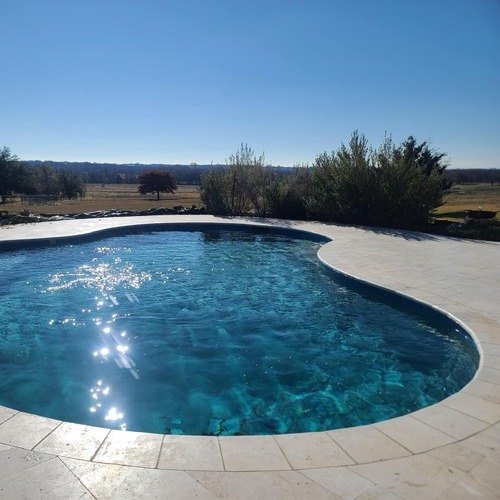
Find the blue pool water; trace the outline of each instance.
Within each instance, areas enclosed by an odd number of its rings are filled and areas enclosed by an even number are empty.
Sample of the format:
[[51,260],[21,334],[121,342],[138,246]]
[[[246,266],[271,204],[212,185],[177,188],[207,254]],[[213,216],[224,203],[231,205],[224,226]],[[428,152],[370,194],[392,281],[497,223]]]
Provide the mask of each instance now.
[[280,234],[230,230],[169,231],[117,236],[79,244],[3,252],[0,256],[0,405],[71,422],[148,432],[202,435],[241,435],[315,431],[361,425],[402,415],[434,403],[461,389],[474,376],[479,357],[468,335],[452,321],[400,297],[342,278],[319,262],[316,253],[322,243]]

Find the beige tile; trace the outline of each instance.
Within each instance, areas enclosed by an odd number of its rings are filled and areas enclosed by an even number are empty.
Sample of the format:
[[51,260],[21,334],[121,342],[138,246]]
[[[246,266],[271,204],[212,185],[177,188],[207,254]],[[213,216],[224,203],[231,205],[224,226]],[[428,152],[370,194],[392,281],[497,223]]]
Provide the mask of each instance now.
[[224,470],[221,453],[217,437],[199,436],[183,436],[165,435],[163,441],[158,468],[163,469],[194,470],[205,470],[220,471]]
[[413,413],[412,417],[420,420],[443,432],[452,436],[458,439],[463,439],[472,435],[487,427],[488,424],[462,412],[455,410],[444,405],[438,404]]
[[352,466],[350,469],[389,491],[405,499],[424,499],[429,500],[437,498],[449,488],[463,477],[464,473],[453,467],[425,454],[415,455],[415,456],[368,464]]
[[251,471],[274,470],[286,470],[291,468],[284,455],[275,441],[272,436],[240,436],[236,437],[220,437],[219,440],[225,469],[229,471]]
[[483,399],[500,405],[500,387],[497,385],[480,379],[476,379],[473,383],[470,384],[462,391],[466,394],[470,394]]
[[36,466],[43,462],[53,459],[55,455],[46,454],[19,448],[12,447],[8,449],[0,452],[0,466],[1,476],[6,477]]
[[473,477],[465,476],[452,486],[439,497],[439,500],[469,500],[473,499],[490,500],[498,500],[500,496],[498,490],[493,489],[477,481]]
[[85,474],[93,471],[100,467],[103,464],[99,464],[89,461],[64,457],[59,457],[60,459],[73,474],[77,477],[81,477]]
[[328,468],[308,469],[301,470],[302,474],[310,478],[325,488],[341,498],[347,500],[358,498],[358,496],[371,488],[375,484],[345,467],[326,467]]
[[456,468],[465,472],[468,472],[485,458],[485,456],[464,446],[461,442],[448,445],[432,450],[428,452],[429,455],[451,465]]
[[20,412],[15,414],[14,416],[0,425],[0,443],[9,444],[15,446],[30,449],[37,445],[43,439],[53,431],[62,422],[51,419]]
[[378,485],[375,485],[360,495],[358,496],[356,500],[402,500],[402,497],[390,492]]
[[135,500],[142,499],[153,500],[176,499],[192,499],[196,498],[207,499],[215,498],[208,490],[185,472],[181,471],[172,471],[102,464],[93,464],[93,468],[85,473],[79,476],[79,480],[92,494],[96,499],[123,500]]
[[13,416],[17,413],[19,413],[17,411],[6,407],[0,406],[0,423],[1,423],[5,421]]
[[483,366],[494,368],[498,368],[500,365],[500,356],[496,355],[489,354],[489,349],[487,352],[485,349],[485,352],[483,356],[482,355],[482,360]]
[[12,446],[6,445],[0,443],[0,452],[6,451],[7,450],[12,449]]
[[29,499],[44,500],[91,499],[90,493],[81,483],[66,467],[59,459],[54,457],[48,460],[36,463],[36,465],[13,474],[0,474],[0,487],[1,497],[7,499]]
[[491,424],[497,422],[500,418],[500,405],[486,400],[482,398],[466,393],[462,391],[448,398],[442,402],[442,404],[459,411]]
[[500,498],[500,466],[498,461],[486,458],[474,467],[470,472],[470,476],[480,483],[484,484],[498,492]]
[[364,463],[401,457],[411,455],[409,451],[384,434],[373,426],[363,426],[347,429],[339,429],[328,433],[356,463]]
[[89,460],[94,456],[97,450],[109,433],[109,429],[81,425],[64,422],[41,442],[37,445],[36,450],[41,452],[50,453],[73,458]]
[[269,499],[276,500],[304,500],[308,499],[321,500],[332,500],[339,499],[333,493],[299,472],[295,471],[257,472],[203,472],[189,472],[189,474],[212,493],[215,498],[246,500],[265,500]]
[[117,464],[130,465],[142,467],[156,467],[158,461],[162,440],[162,435],[113,430],[108,435],[95,457],[93,461],[98,462]]
[[500,356],[500,331],[498,328],[498,324],[497,326],[497,331],[495,335],[490,335],[489,339],[485,342],[483,342],[482,347],[483,345],[483,349],[491,355],[496,356]]
[[468,449],[472,450],[492,460],[497,460],[500,464],[500,424],[497,424],[467,439],[463,440],[460,444]]
[[478,380],[483,380],[491,383],[500,386],[500,369],[500,365],[499,368],[483,367],[480,370],[477,375]]
[[281,435],[275,436],[276,440],[294,469],[302,469],[346,465],[355,463],[326,432],[324,433],[310,433]]
[[398,443],[402,446],[414,453],[419,453],[456,441],[452,437],[410,416],[406,416],[374,424],[375,427]]

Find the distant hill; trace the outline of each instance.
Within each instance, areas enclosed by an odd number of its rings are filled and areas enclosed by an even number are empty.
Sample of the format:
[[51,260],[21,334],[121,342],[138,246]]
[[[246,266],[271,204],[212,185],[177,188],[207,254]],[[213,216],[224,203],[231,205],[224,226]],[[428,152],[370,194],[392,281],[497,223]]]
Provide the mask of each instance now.
[[[46,165],[55,169],[62,169],[79,172],[83,177],[85,183],[137,183],[137,178],[140,173],[146,170],[167,170],[171,173],[178,184],[185,184],[198,185],[202,173],[210,169],[223,168],[227,165],[221,164],[152,164],[128,163],[124,164],[102,163],[82,162],[29,160],[24,162],[32,166]],[[445,177],[456,184],[471,183],[500,183],[500,169],[493,168],[489,169],[472,169],[447,169],[444,173]],[[269,166],[271,168],[285,172],[291,171],[291,167],[275,166]]]
[[177,164],[146,164],[134,163],[120,164],[104,163],[82,162],[29,160],[24,162],[35,167],[43,164],[55,169],[63,169],[80,173],[86,183],[136,183],[138,175],[142,172],[148,170],[168,170],[174,177],[178,184],[199,184],[201,174],[208,169],[219,168],[225,167],[224,165],[216,164],[206,164],[202,165],[194,164],[187,165]]
[[[120,164],[104,163],[82,162],[29,160],[24,162],[34,167],[42,165],[45,165],[55,169],[63,169],[80,173],[86,183],[137,183],[137,178],[140,173],[147,170],[165,170],[170,172],[173,176],[177,184],[188,184],[195,185],[200,184],[200,178],[202,173],[208,170],[218,168],[223,168],[227,165],[221,164],[148,164],[132,163]],[[278,166],[272,168],[280,170],[291,170],[287,167]]]
[[500,184],[500,169],[492,168],[490,169],[447,169],[444,173],[445,177],[456,184],[475,183],[488,183],[492,184],[496,183]]

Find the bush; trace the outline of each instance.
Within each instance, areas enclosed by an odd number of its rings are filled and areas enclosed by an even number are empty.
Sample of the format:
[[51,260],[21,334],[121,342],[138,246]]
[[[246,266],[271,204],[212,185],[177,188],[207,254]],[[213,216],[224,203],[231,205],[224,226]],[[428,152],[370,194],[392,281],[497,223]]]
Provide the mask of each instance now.
[[309,203],[311,195],[311,173],[309,168],[300,167],[293,170],[291,174],[287,175],[283,175],[275,174],[265,192],[266,204],[269,216],[286,219],[299,219],[304,220],[309,218]]
[[228,168],[211,170],[202,176],[200,190],[201,199],[209,212],[220,215],[245,215],[249,213],[254,213],[258,215],[266,215],[267,211],[265,192],[271,178],[264,166],[264,156],[256,157],[252,148],[242,143],[240,149],[227,160]]
[[[321,220],[341,221],[350,223],[369,224],[397,227],[415,227],[429,222],[434,209],[441,204],[444,187],[442,177],[443,165],[439,162],[443,156],[430,151],[424,143],[416,148],[412,138],[398,147],[394,146],[391,139],[386,139],[377,151],[370,149],[364,136],[354,132],[348,146],[342,145],[337,151],[330,154],[324,153],[318,156],[314,165],[313,214]],[[416,149],[418,153],[413,154],[411,149]]]

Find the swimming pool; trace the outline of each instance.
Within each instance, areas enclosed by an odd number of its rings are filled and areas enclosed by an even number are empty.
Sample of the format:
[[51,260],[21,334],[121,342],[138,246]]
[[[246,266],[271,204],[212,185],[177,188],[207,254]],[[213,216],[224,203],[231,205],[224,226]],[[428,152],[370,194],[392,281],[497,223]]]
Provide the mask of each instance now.
[[405,299],[340,277],[321,264],[315,255],[321,243],[282,234],[257,231],[152,231],[145,234],[120,236],[74,245],[9,252],[0,255],[2,304],[0,329],[2,362],[0,403],[14,408],[64,420],[102,426],[154,432],[223,435],[256,434],[315,431],[371,423],[407,413],[438,401],[465,386],[477,369],[477,352],[467,334],[450,320]]

